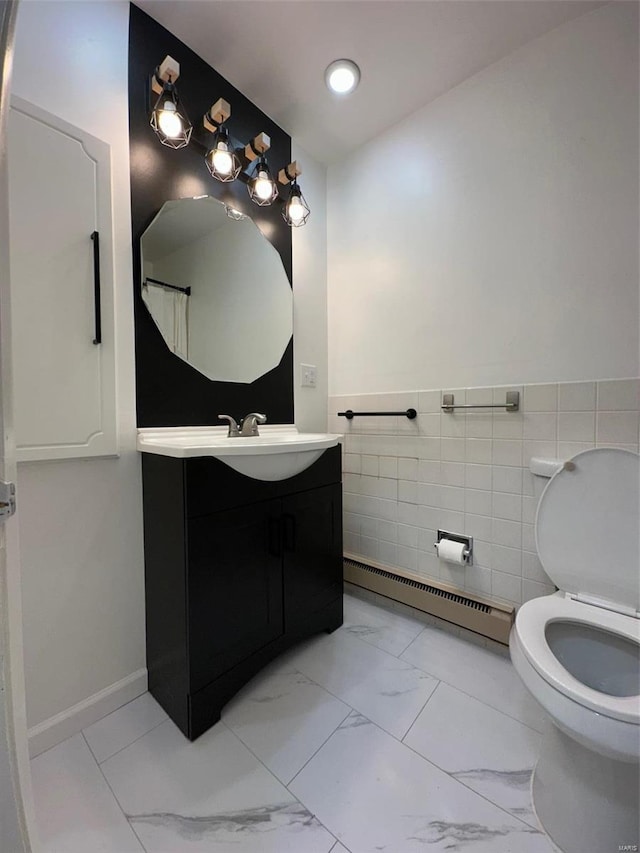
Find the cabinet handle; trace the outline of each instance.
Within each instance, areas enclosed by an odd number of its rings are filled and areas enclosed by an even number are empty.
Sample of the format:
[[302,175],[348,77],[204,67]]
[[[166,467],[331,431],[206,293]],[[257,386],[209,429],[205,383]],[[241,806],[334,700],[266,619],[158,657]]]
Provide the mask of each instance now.
[[296,521],[294,516],[286,512],[283,516],[283,544],[284,550],[294,552],[296,545]]
[[93,340],[94,345],[101,344],[102,340],[101,335],[101,294],[100,265],[99,232],[94,230],[91,235],[91,239],[93,243],[94,275],[94,300],[95,322],[95,336]]
[[282,526],[280,520],[276,518],[268,518],[268,550],[271,555],[277,558],[282,557]]

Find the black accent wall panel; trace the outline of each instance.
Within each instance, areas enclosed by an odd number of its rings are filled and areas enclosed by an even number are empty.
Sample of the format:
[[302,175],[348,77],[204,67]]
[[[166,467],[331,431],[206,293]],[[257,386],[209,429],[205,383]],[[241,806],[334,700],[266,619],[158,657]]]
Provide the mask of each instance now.
[[161,145],[149,125],[149,76],[168,53],[180,63],[181,73],[177,84],[179,95],[194,127],[193,139],[206,141],[207,136],[201,125],[202,116],[220,96],[232,105],[232,115],[227,127],[235,138],[247,142],[263,130],[271,137],[271,148],[267,155],[273,174],[291,160],[291,139],[285,132],[195,53],[135,5],[130,6],[129,67],[129,104],[134,301],[136,348],[137,418],[139,427],[216,424],[216,414],[225,412],[239,418],[251,411],[265,412],[270,423],[293,423],[293,340],[289,344],[278,366],[251,384],[217,382],[208,379],[168,350],[140,295],[140,237],[164,203],[169,200],[206,194],[235,205],[251,216],[279,252],[290,282],[292,278],[292,249],[291,230],[282,219],[280,203],[262,209],[249,200],[245,185],[239,181],[224,185],[210,177],[205,164],[202,147],[192,142],[186,149],[174,150]]

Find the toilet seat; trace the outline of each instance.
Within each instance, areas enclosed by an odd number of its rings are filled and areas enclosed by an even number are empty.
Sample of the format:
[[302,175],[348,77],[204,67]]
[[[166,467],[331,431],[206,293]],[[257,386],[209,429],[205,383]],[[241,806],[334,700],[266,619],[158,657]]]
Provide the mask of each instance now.
[[554,654],[546,639],[546,626],[554,621],[576,622],[617,635],[640,645],[640,621],[634,617],[618,613],[578,601],[562,593],[529,600],[518,611],[514,628],[524,655],[539,676],[558,691],[582,706],[610,718],[632,723],[640,724],[640,704],[638,695],[621,697],[606,694],[589,687],[570,674]]

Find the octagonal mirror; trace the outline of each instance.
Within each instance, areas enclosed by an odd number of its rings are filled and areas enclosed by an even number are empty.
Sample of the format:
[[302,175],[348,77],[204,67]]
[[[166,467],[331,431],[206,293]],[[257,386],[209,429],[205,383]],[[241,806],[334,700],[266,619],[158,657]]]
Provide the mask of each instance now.
[[234,219],[227,215],[227,207],[212,197],[176,199],[165,203],[141,238],[142,272],[142,297],[169,350],[210,379],[224,382],[251,383],[278,365],[292,336],[292,290],[279,253],[250,218]]

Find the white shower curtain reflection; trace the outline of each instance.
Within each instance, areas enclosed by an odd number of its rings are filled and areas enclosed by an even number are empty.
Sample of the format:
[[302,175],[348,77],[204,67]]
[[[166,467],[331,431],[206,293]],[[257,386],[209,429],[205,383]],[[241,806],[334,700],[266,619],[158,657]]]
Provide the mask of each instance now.
[[187,294],[160,286],[153,285],[149,282],[142,288],[142,296],[167,344],[174,353],[185,359],[188,359],[188,340],[189,336],[188,319],[188,309],[189,299]]

